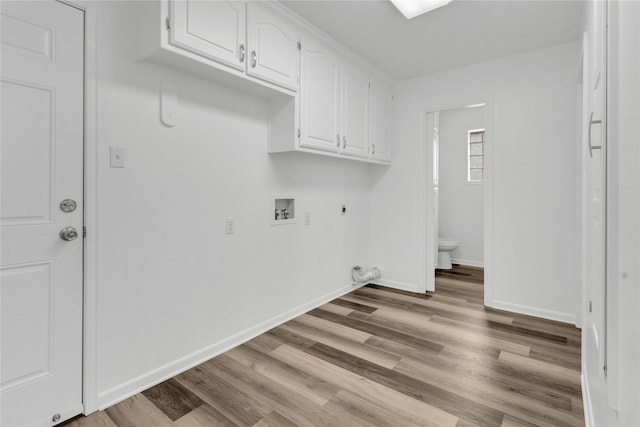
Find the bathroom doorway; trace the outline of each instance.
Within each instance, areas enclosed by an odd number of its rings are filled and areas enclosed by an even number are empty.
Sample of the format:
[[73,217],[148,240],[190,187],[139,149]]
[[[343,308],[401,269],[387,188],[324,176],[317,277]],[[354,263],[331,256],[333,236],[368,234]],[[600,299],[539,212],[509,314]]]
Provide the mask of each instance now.
[[484,268],[485,282],[485,305],[491,305],[491,286],[492,268],[491,258],[492,226],[492,142],[493,107],[491,101],[483,100],[479,102],[463,103],[449,107],[429,109],[424,109],[424,155],[423,170],[424,200],[424,239],[426,260],[424,268],[426,291],[435,291],[435,274],[438,263],[438,236],[456,240],[459,247],[449,253],[454,263]]

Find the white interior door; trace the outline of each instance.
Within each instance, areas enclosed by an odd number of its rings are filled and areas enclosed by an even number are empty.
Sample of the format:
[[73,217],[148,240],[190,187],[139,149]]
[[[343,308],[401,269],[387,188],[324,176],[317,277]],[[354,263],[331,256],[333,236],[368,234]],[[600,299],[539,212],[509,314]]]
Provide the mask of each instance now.
[[[587,125],[592,129],[587,131],[593,146],[602,148],[591,149],[586,161],[587,175],[587,227],[586,246],[587,256],[586,269],[589,294],[589,309],[591,313],[591,330],[598,353],[597,366],[603,369],[606,363],[606,250],[606,153],[604,146],[603,114],[601,108],[595,108],[592,117],[593,122]],[[601,376],[606,373],[601,369]]]
[[[607,207],[607,169],[606,110],[606,3],[596,4],[595,22],[589,50],[584,62],[585,88],[584,98],[587,106],[585,113],[585,165],[586,197],[585,276],[589,309],[588,323],[589,333],[586,345],[594,344],[598,360],[590,361],[589,366],[597,368],[600,377],[606,377],[607,351],[607,294],[606,267],[607,225],[606,211]],[[594,354],[588,350],[587,355]]]
[[[82,412],[82,306],[83,284],[82,270],[83,248],[83,12],[55,1],[1,1],[1,8],[1,122],[1,256],[1,425],[7,427],[34,425],[53,425]],[[63,241],[60,232],[67,227],[74,227],[78,235],[67,232]],[[60,203],[66,199],[75,201],[75,210],[72,202]]]

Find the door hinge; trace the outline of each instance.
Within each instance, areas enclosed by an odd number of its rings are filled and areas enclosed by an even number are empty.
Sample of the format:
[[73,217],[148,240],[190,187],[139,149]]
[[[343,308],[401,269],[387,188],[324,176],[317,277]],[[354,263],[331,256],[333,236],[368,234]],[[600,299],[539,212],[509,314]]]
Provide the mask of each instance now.
[[297,136],[299,139],[301,135],[301,131],[299,127],[297,130]]
[[592,311],[592,301],[589,301],[588,308],[590,314]]
[[604,365],[603,368],[604,373],[606,376],[607,372],[607,365]]
[[83,238],[86,238],[86,233],[87,235],[86,230],[86,226],[83,226]]
[[172,29],[171,28],[170,18],[167,16],[165,21],[166,25],[166,29],[168,30]]
[[297,48],[300,52],[301,48],[301,42],[297,42]]

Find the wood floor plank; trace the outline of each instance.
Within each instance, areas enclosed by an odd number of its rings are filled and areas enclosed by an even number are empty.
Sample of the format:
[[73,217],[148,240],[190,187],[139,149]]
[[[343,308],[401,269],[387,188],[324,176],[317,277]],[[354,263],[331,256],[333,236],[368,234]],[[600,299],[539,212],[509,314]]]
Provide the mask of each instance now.
[[273,411],[265,417],[253,426],[255,427],[296,427],[297,425],[295,423],[276,411]]
[[558,383],[560,389],[568,388],[573,391],[579,394],[581,383],[580,372],[573,370],[548,364],[533,359],[504,351],[502,351],[498,359],[499,361],[522,371],[532,374],[542,376],[553,377]]
[[324,306],[318,307],[326,311],[341,315],[346,315],[344,316],[351,314],[354,310],[350,308],[344,307],[331,302],[323,305]]
[[184,386],[199,397],[218,412],[235,424],[241,426],[252,426],[266,416],[273,409],[264,404],[259,400],[237,388],[233,382],[225,381],[216,376],[210,374],[204,365],[201,365],[177,376],[177,380]]
[[301,323],[289,322],[288,324],[280,326],[285,330],[316,341],[316,343],[322,343],[335,348],[340,349],[384,367],[393,368],[400,361],[400,357],[385,352],[370,346],[358,342],[350,341],[338,336],[334,336],[321,330],[307,326]]
[[151,427],[169,427],[174,425],[171,420],[142,394],[137,394],[111,407],[106,409],[106,412],[113,421],[118,427],[140,426]]
[[148,399],[169,418],[174,421],[192,411],[204,403],[200,398],[180,384],[174,379],[170,379],[142,392],[143,395]]
[[323,319],[305,314],[298,317],[294,320],[302,324],[322,330],[349,340],[363,343],[373,336],[372,335],[343,325],[327,321]]
[[[439,368],[426,365],[414,359],[405,359],[394,370],[427,383],[436,384],[440,387],[450,392],[459,394],[468,399],[499,410],[505,413],[517,414],[523,419],[533,421],[544,420],[546,425],[575,425],[577,420],[570,410],[570,398],[562,396],[558,396],[554,399],[548,396],[534,396],[526,391],[528,386],[526,382],[509,381],[507,375],[496,376],[491,370],[455,368],[446,360]],[[460,388],[460,378],[465,378],[464,388]],[[565,409],[558,407],[558,400],[562,400]],[[518,386],[518,392],[513,391]]]
[[499,426],[503,418],[503,413],[487,406],[466,398],[459,394],[453,393],[429,383],[420,381],[396,371],[382,367],[327,346],[318,343],[304,351],[318,358],[368,379],[373,382],[384,385],[392,389],[412,397],[417,400],[434,405],[459,418],[459,425],[492,426]]
[[[360,426],[365,427],[373,426],[388,427],[397,427],[400,423],[398,417],[390,411],[379,405],[376,405],[354,394],[344,390],[340,390],[334,398],[325,405],[325,410],[339,414],[340,419],[344,421],[342,425],[352,427]],[[401,423],[403,427],[416,427],[420,425],[412,422],[407,419],[402,419]]]
[[397,331],[362,320],[349,317],[341,316],[326,312],[322,310],[317,309],[312,311],[308,314],[346,325],[350,327],[382,337],[387,338],[427,351],[431,350],[436,352],[441,350],[442,346],[441,344],[424,339],[419,336],[415,336]]
[[438,351],[445,345],[449,345],[463,348],[467,351],[492,352],[497,356],[501,350],[505,350],[519,354],[528,355],[530,350],[529,346],[523,345],[500,339],[481,335],[466,331],[463,324],[461,328],[457,328],[440,322],[433,322],[431,318],[423,322],[407,323],[398,320],[393,310],[381,308],[374,314],[369,317],[368,323],[381,326],[394,331],[412,336],[425,336],[439,344]]
[[502,424],[502,427],[539,427],[539,425],[533,423],[527,422],[507,414],[506,414]]
[[177,427],[208,427],[212,426],[221,427],[234,427],[238,425],[227,418],[217,410],[206,404],[204,404],[178,419],[173,423]]
[[226,353],[230,357],[280,385],[312,401],[321,406],[325,404],[338,393],[340,389],[315,377],[311,374],[288,365],[272,357],[268,354],[261,353],[248,346],[244,345],[236,348]]
[[254,393],[255,399],[283,414],[289,419],[299,426],[330,425],[337,425],[339,421],[335,414],[323,411],[321,406],[299,394],[289,392],[287,388],[273,382],[249,368],[237,362],[227,355],[223,354],[205,363],[204,366],[211,375],[223,378],[227,381],[234,383],[235,387],[247,394]]
[[[383,385],[367,379],[287,345],[283,345],[272,352],[274,356],[287,363],[300,369],[309,369],[322,379],[331,382],[374,404],[389,408],[401,420],[405,418],[412,422],[425,426],[455,426],[458,420],[455,416],[433,406],[409,397],[404,394]],[[400,420],[398,425],[402,425]]]
[[117,427],[113,420],[109,417],[105,411],[99,411],[94,413],[89,417],[85,417],[81,416],[68,421],[64,425],[67,427]]
[[278,339],[274,336],[267,333],[265,333],[243,344],[244,345],[249,346],[257,350],[262,352],[267,353],[278,347],[282,345],[282,341]]
[[368,284],[360,289],[375,289],[380,292],[386,293],[393,293],[401,295],[409,296],[413,296],[417,299],[429,299],[432,297],[429,294],[417,293],[396,289],[378,285],[374,284]]
[[332,302],[333,304],[352,309],[355,311],[361,312],[367,314],[374,312],[377,308],[361,304],[355,303],[342,299],[337,299]]

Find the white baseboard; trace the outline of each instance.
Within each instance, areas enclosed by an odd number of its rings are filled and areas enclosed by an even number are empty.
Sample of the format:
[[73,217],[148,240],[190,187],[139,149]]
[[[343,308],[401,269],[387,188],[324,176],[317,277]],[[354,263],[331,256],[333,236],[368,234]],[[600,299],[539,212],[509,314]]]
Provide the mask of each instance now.
[[246,342],[288,321],[339,297],[344,295],[362,286],[361,285],[343,287],[295,308],[211,345],[158,368],[117,386],[103,392],[98,395],[99,410],[103,410],[134,395],[166,380]]
[[583,368],[581,374],[581,382],[583,401],[584,418],[586,427],[595,427],[592,402],[591,398],[590,389],[588,383],[587,375]]
[[484,268],[484,262],[482,261],[476,261],[452,258],[452,263],[459,264],[467,266]]
[[548,310],[501,301],[494,300],[491,304],[485,302],[486,305],[493,308],[537,317],[545,319],[552,320],[575,325],[576,319],[574,314],[565,313]]
[[374,283],[378,285],[387,287],[400,290],[417,293],[421,293],[417,285],[381,278],[376,279]]

